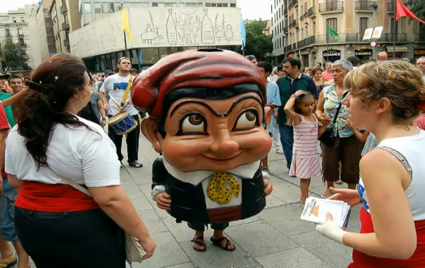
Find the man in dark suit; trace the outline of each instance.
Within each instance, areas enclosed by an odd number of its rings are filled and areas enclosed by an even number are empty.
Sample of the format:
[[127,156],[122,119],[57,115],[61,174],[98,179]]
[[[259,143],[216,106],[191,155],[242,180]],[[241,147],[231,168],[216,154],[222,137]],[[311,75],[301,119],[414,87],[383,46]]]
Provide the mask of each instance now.
[[260,167],[260,160],[269,153],[271,146],[271,139],[265,127],[266,123],[264,109],[266,97],[266,88],[265,81],[258,69],[249,60],[234,52],[219,50],[178,52],[166,57],[137,77],[133,84],[132,95],[132,103],[141,111],[148,112],[150,117],[142,121],[142,132],[150,141],[157,152],[162,154],[153,165],[153,173],[152,196],[160,208],[166,210],[179,221],[187,221],[190,228],[196,230],[192,248],[198,251],[206,251],[203,235],[205,225],[210,224],[214,232],[212,239],[213,244],[227,250],[234,250],[236,245],[222,234],[229,222],[248,218],[261,212],[266,205],[265,196],[272,191],[271,182],[263,179]]

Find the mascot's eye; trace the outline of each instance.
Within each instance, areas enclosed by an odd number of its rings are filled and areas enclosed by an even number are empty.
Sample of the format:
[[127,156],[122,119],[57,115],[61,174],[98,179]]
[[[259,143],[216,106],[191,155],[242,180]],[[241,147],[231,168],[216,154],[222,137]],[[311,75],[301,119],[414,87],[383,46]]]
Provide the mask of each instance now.
[[193,135],[194,134],[206,134],[206,122],[205,118],[201,115],[192,113],[187,115],[181,119],[179,134]]
[[250,129],[255,127],[259,125],[258,118],[258,114],[257,110],[251,109],[249,109],[240,114],[236,122],[233,131],[238,131]]

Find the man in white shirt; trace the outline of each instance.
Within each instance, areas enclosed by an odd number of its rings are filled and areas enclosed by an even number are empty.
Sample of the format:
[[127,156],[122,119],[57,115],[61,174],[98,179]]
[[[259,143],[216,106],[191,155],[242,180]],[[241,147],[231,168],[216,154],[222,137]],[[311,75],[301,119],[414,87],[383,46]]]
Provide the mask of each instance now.
[[[130,76],[130,70],[132,66],[128,57],[123,57],[118,60],[117,66],[120,72],[106,78],[99,92],[102,101],[104,106],[104,109],[108,111],[108,116],[111,117],[119,113],[121,110],[118,106],[122,101],[128,85],[134,77]],[[139,136],[140,132],[139,127],[137,127],[125,135],[128,137],[126,138],[128,155],[128,162],[130,166],[138,168],[142,167],[142,164],[138,162],[138,158]],[[108,125],[108,132],[109,136],[116,146],[118,157],[121,162],[121,167],[123,166],[122,163],[123,156],[121,152],[122,138],[123,135],[118,135],[112,127]],[[136,122],[139,122],[138,112],[133,105],[131,101],[131,93],[129,92],[125,101],[123,111],[127,111],[132,116]],[[108,104],[106,98],[106,93],[109,93],[110,99]]]

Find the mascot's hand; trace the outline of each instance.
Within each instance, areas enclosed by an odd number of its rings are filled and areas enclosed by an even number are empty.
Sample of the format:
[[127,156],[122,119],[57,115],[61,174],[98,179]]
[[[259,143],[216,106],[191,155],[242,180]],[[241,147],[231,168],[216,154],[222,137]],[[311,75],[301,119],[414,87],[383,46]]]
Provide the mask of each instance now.
[[264,190],[267,197],[273,190],[273,187],[269,179],[264,179],[264,182],[265,190]]
[[170,210],[171,208],[171,199],[169,195],[165,192],[163,192],[158,194],[157,194],[156,198],[157,206],[161,209],[166,210]]

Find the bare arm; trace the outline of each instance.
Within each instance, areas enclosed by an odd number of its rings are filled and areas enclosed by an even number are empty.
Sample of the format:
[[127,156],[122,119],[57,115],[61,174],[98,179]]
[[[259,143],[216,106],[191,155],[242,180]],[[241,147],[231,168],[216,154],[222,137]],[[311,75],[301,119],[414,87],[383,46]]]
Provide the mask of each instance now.
[[106,187],[94,187],[88,188],[93,198],[103,211],[122,228],[130,234],[140,240],[146,240],[150,236],[148,231],[146,227],[138,215],[132,203],[125,193],[121,186],[110,186]]
[[19,193],[20,189],[22,188],[23,182],[23,181],[18,179],[15,175],[8,174],[8,181],[10,185],[14,188],[17,193]]
[[415,250],[417,245],[417,239],[415,227],[411,212],[405,192],[409,185],[403,185],[403,181],[410,181],[410,176],[402,164],[393,156],[389,153],[383,150],[374,150],[363,157],[360,163],[360,167],[364,183],[368,193],[368,201],[375,232],[366,234],[352,233],[348,233],[344,235],[343,240],[344,244],[364,253],[373,256],[385,258],[403,259],[407,259],[411,257]]
[[354,127],[353,132],[357,139],[363,143],[365,143],[370,133],[371,132],[365,131],[363,133],[361,132],[356,128],[355,129]]
[[102,118],[105,118],[106,116],[105,114],[105,110],[103,108],[103,104],[102,100],[99,100],[98,103],[98,108]]
[[[5,160],[5,148],[6,144],[5,144],[8,132],[8,129],[1,129],[0,132],[0,166],[1,168],[4,166]],[[2,184],[3,180],[2,176],[0,176],[0,194],[4,193],[3,192]]]
[[2,104],[4,108],[5,108],[10,105],[11,105],[24,94],[27,90],[21,90],[21,91],[13,95],[9,98],[2,101]]
[[284,108],[284,110],[285,112],[292,121],[292,125],[295,126],[301,123],[302,117],[301,119],[301,115],[297,114],[293,109],[293,107],[295,103],[296,98],[295,98],[291,96],[289,100],[287,102]]
[[106,105],[108,104],[106,98],[106,94],[104,92],[100,91],[99,90],[99,95],[101,100],[103,104],[104,107],[106,103]]
[[316,115],[320,118],[321,116],[324,112],[324,103],[325,99],[324,101],[323,89],[320,93],[319,98],[317,102],[316,111],[315,110]]

